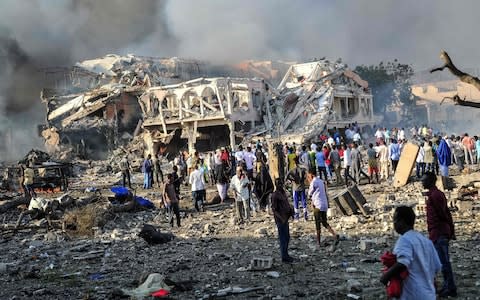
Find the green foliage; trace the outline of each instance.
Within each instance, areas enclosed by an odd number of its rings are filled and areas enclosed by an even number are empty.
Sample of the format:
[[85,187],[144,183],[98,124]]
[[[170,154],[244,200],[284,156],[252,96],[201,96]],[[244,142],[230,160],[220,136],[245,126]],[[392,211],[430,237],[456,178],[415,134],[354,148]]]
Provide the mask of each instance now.
[[414,103],[414,95],[411,93],[410,80],[414,72],[413,68],[407,64],[401,64],[396,59],[392,62],[381,62],[377,65],[366,66],[366,65],[357,66],[354,71],[363,79],[367,81],[372,92],[374,104],[373,102],[374,113],[384,113],[387,106],[394,103],[406,105],[406,108],[411,107]]

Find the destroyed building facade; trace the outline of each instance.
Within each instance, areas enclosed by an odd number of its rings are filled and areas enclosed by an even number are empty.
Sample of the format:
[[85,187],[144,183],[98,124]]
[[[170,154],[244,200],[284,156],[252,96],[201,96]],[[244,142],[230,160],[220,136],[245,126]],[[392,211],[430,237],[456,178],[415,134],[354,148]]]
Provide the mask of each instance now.
[[359,75],[353,72],[341,63],[334,63],[324,60],[314,62],[292,65],[277,88],[279,101],[276,109],[278,131],[286,134],[287,139],[298,144],[314,139],[326,128],[338,127],[342,128],[356,122],[361,127],[372,125],[379,120],[373,115],[373,98],[367,82],[361,79]]
[[46,149],[51,152],[65,148],[72,149],[77,155],[97,159],[105,158],[107,153],[119,146],[129,142],[135,134],[140,131],[143,118],[142,111],[138,98],[148,88],[153,85],[162,85],[176,83],[202,76],[202,64],[197,61],[173,58],[169,59],[161,59],[144,57],[108,55],[102,58],[77,63],[73,68],[54,68],[46,69],[45,73],[49,87],[42,90],[41,97],[46,106],[46,122],[41,128],[41,134],[45,141]]
[[[278,70],[267,71],[275,64],[260,64],[262,73],[269,74],[269,79],[258,78],[258,64],[254,64],[256,72],[252,77],[210,77],[207,64],[192,60],[148,58],[144,57],[108,55],[102,58],[77,63],[73,68],[58,68],[45,70],[51,87],[43,89],[41,96],[47,108],[46,123],[40,128],[48,151],[55,151],[66,147],[72,149],[78,155],[94,159],[105,158],[107,153],[140,135],[144,142],[145,153],[157,153],[161,145],[166,145],[169,153],[183,149],[205,151],[228,145],[233,148],[245,138],[262,136],[268,139],[282,138],[300,143],[316,139],[325,128],[342,127],[355,122],[360,126],[372,125],[377,121],[373,114],[373,99],[367,83],[341,63],[324,60],[300,64],[291,64],[277,88],[272,87],[271,82]],[[249,62],[250,70],[253,62]]]

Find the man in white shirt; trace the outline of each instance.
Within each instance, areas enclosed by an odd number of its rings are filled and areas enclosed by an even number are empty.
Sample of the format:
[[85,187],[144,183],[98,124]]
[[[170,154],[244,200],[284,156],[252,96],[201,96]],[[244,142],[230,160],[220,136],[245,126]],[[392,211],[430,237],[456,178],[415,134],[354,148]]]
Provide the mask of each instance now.
[[355,132],[353,136],[353,142],[357,144],[357,145],[361,145],[362,144],[361,141],[361,136],[359,132]]
[[404,128],[400,128],[402,129],[398,132],[398,139],[400,140],[404,140],[406,139],[405,135],[405,131]]
[[379,127],[375,133],[375,136],[377,140],[378,142],[379,140],[384,138],[384,134],[382,129],[380,128]]
[[384,179],[387,180],[389,176],[389,154],[388,149],[382,140],[381,142],[380,140],[380,144],[377,148],[378,156],[380,163],[380,179]]
[[[242,224],[244,220],[243,214],[246,220],[249,220],[250,215],[249,212],[250,190],[250,182],[246,175],[241,167],[236,167],[236,173],[233,177],[230,184],[235,194],[235,209],[237,221]],[[242,216],[242,209],[244,211]]]
[[244,160],[244,155],[243,146],[241,145],[238,146],[238,151],[235,152],[235,157],[236,163],[239,167],[240,166],[243,164]]
[[420,233],[414,230],[415,214],[411,207],[401,206],[396,208],[393,219],[395,231],[400,234],[394,248],[393,253],[396,257],[396,263],[379,279],[385,286],[392,278],[396,277],[405,270],[409,272],[406,278],[401,281],[402,288],[399,300],[418,299],[435,300],[436,296],[434,282],[436,273],[441,270],[442,265],[433,243]]
[[244,153],[244,155],[243,159],[245,163],[247,175],[250,180],[253,180],[253,171],[256,160],[256,157],[252,150],[250,146],[249,145]]
[[204,175],[202,171],[201,172],[200,167],[197,163],[190,175],[189,180],[189,184],[191,185],[192,195],[195,207],[198,213],[200,210],[204,211],[203,202],[206,193],[205,188],[205,184]]

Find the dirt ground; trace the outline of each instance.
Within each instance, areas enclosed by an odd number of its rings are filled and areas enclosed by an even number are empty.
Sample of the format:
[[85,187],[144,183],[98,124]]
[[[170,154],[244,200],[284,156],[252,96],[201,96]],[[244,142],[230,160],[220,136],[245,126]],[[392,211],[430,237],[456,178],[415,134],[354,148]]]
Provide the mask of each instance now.
[[[383,266],[379,261],[380,254],[392,249],[398,236],[393,232],[391,217],[395,206],[401,204],[417,205],[416,230],[426,233],[426,222],[419,201],[422,192],[419,183],[412,183],[395,190],[390,183],[360,185],[370,211],[369,217],[357,216],[344,217],[337,214],[328,221],[341,237],[339,245],[333,250],[331,236],[325,232],[325,246],[318,247],[315,240],[313,216],[306,222],[290,222],[291,240],[288,252],[296,259],[293,264],[281,264],[275,224],[272,216],[265,212],[258,213],[245,224],[235,226],[232,200],[223,204],[207,205],[204,213],[193,212],[188,187],[182,187],[182,227],[171,229],[161,209],[116,214],[101,228],[96,228],[93,236],[79,236],[59,230],[25,229],[14,232],[3,229],[0,241],[0,299],[120,299],[121,290],[132,290],[139,286],[150,273],[160,273],[166,277],[165,282],[174,287],[170,295],[170,299],[215,299],[219,298],[238,299],[386,299],[384,288],[378,281]],[[450,244],[451,258],[459,293],[458,299],[480,299],[480,247],[478,198],[467,209],[463,203],[451,202],[460,208],[452,211],[458,239]],[[94,184],[107,187],[115,184],[119,177],[108,174],[89,174],[72,181],[72,196],[81,197],[85,188]],[[162,232],[171,232],[176,236],[173,241],[159,245],[149,245],[137,235],[144,223],[156,225]],[[273,266],[267,270],[246,270],[254,257],[273,258]],[[221,296],[218,291],[230,287],[235,291],[235,287],[258,289],[240,294]],[[14,209],[2,215],[3,224],[14,224],[21,210]],[[477,180],[479,173],[453,176],[457,184]],[[136,194],[154,200],[158,197],[158,188],[148,191],[138,188]],[[331,188],[330,195],[340,192],[341,188]],[[141,182],[141,174],[136,174],[134,182]],[[213,198],[214,190],[211,185],[208,198]],[[103,189],[102,195],[110,194],[108,189]]]

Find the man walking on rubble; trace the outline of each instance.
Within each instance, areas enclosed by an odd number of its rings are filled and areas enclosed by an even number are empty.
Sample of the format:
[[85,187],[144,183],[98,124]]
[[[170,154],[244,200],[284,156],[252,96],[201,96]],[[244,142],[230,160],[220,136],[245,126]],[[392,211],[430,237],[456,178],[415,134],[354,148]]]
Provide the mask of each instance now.
[[353,145],[350,155],[351,159],[351,164],[353,176],[355,179],[356,184],[360,184],[361,169],[362,159],[360,151],[358,149],[358,145],[354,142]]
[[389,146],[389,157],[392,163],[392,168],[394,173],[395,173],[400,157],[400,149],[399,144],[398,144],[396,139],[393,139],[391,144]]
[[203,202],[205,190],[205,186],[204,175],[200,168],[200,167],[198,163],[197,164],[193,166],[193,170],[190,174],[189,179],[189,183],[191,186],[192,196],[194,203],[195,208],[197,212],[204,211]]
[[295,260],[288,254],[288,247],[290,239],[289,229],[289,225],[288,221],[292,214],[293,210],[289,203],[287,194],[283,187],[283,183],[282,179],[278,178],[275,181],[276,190],[272,193],[271,202],[272,211],[274,215],[275,222],[277,227],[280,247],[281,256],[282,262],[286,263],[290,263]]
[[175,214],[176,218],[177,227],[181,227],[180,222],[179,201],[178,196],[175,190],[175,187],[173,182],[173,178],[172,174],[167,174],[167,179],[164,186],[162,195],[168,212],[170,225],[172,228],[174,223],[173,221],[173,217]]
[[337,149],[337,147],[336,144],[332,145],[332,149],[329,154],[330,163],[333,168],[335,174],[337,187],[338,186],[344,183],[343,182],[341,175],[341,160],[339,152]]
[[249,214],[250,206],[249,204],[250,200],[250,182],[247,176],[244,172],[242,167],[238,166],[236,169],[236,175],[233,176],[231,180],[231,186],[235,194],[235,210],[236,218],[238,223],[243,223],[244,220],[250,220],[250,212]]
[[247,149],[244,153],[244,160],[246,168],[247,175],[250,181],[254,180],[253,179],[253,175],[254,165],[256,159],[255,155],[252,151],[251,147],[247,145]]
[[306,197],[305,192],[305,188],[306,170],[301,167],[300,168],[298,156],[294,158],[295,166],[292,170],[290,170],[287,175],[285,179],[292,182],[293,195],[294,211],[294,221],[299,221],[299,203],[301,200],[303,211],[303,220],[306,221],[308,220],[308,211]]
[[123,187],[127,186],[126,185],[126,181],[128,181],[128,185],[131,190],[131,184],[130,169],[130,165],[128,159],[128,155],[126,154],[121,160],[119,164],[120,169],[122,174],[122,179]]
[[36,198],[37,196],[33,188],[34,178],[34,170],[30,167],[30,163],[27,162],[26,166],[23,172],[23,182],[25,193],[25,197],[30,198]]
[[152,180],[153,170],[153,166],[151,158],[151,154],[148,154],[147,158],[144,161],[142,165],[142,172],[144,175],[144,183],[143,187],[144,189],[148,189],[152,188]]
[[164,182],[163,173],[161,169],[161,156],[157,155],[156,154],[153,160],[152,159],[153,167],[153,173],[152,182],[158,183],[157,184],[157,186],[160,187],[160,179],[162,184]]
[[389,157],[388,153],[389,153],[388,149],[383,140],[378,141],[380,144],[377,149],[378,153],[378,157],[380,162],[380,179],[383,179],[388,180],[389,176]]
[[441,268],[441,262],[431,242],[420,233],[414,230],[415,214],[411,207],[401,206],[396,208],[393,218],[394,227],[395,231],[401,235],[396,242],[393,253],[396,257],[396,261],[380,279],[380,282],[386,285],[394,278],[398,278],[403,271],[408,270],[408,275],[401,282],[400,300],[418,299],[427,300],[436,300],[434,283],[435,275]]
[[312,205],[314,209],[314,214],[316,229],[316,233],[317,243],[320,247],[321,241],[321,228],[322,226],[328,230],[335,238],[335,247],[339,242],[339,235],[336,234],[332,227],[328,224],[327,219],[327,211],[329,206],[328,199],[327,185],[325,183],[320,177],[315,175],[315,170],[309,170],[308,175],[308,179],[310,184],[308,192],[308,196],[312,201]]
[[435,186],[437,178],[433,172],[426,172],[422,180],[423,188],[428,189],[426,205],[427,215],[427,227],[430,239],[433,243],[440,259],[444,281],[441,289],[439,293],[441,297],[451,296],[455,297],[457,295],[456,286],[454,280],[449,254],[449,241],[456,239],[454,226],[452,217],[447,204],[447,200],[444,193]]
[[217,163],[215,166],[215,177],[217,189],[218,192],[222,203],[226,200],[227,196],[228,187],[229,181],[229,171],[227,162],[222,162],[222,163],[218,165]]
[[368,164],[368,171],[370,178],[370,182],[373,182],[373,175],[375,174],[377,184],[378,182],[379,184],[379,179],[377,159],[377,154],[374,148],[372,143],[369,143],[369,149],[367,150]]

